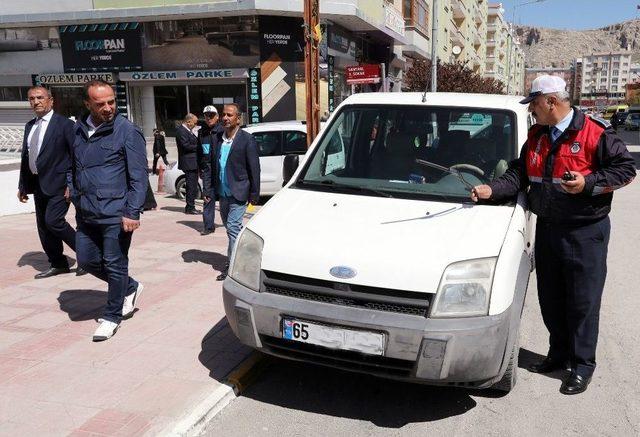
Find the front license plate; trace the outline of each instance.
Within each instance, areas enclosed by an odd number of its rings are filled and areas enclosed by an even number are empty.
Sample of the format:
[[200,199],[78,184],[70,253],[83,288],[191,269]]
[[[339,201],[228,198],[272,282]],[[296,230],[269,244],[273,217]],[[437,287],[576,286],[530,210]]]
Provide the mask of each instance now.
[[358,351],[364,353],[374,355],[383,355],[384,349],[384,334],[372,332],[354,330],[331,326],[323,325],[295,319],[284,318],[283,321],[283,338],[289,340],[321,346],[333,349]]

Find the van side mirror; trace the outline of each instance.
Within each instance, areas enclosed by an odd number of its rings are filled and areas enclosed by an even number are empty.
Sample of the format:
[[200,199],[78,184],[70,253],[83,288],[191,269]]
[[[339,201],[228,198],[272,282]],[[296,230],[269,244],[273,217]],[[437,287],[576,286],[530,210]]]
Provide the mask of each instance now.
[[288,183],[297,169],[299,164],[299,155],[287,155],[284,157],[283,170],[283,186]]

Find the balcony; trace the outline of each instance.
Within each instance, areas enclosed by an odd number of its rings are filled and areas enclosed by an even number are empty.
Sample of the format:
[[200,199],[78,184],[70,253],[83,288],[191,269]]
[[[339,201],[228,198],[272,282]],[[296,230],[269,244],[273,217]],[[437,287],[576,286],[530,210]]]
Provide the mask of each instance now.
[[463,1],[461,0],[451,0],[451,5],[453,14],[453,18],[459,20],[463,20],[467,18],[469,13],[467,8]]

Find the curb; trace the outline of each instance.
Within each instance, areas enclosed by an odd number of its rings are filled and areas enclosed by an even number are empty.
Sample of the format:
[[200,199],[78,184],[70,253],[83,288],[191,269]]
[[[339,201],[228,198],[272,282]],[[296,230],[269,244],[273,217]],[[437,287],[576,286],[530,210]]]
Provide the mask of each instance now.
[[222,381],[221,386],[216,389],[202,401],[194,407],[188,415],[180,420],[164,435],[180,437],[195,436],[199,435],[204,431],[206,424],[218,414],[255,380],[257,376],[264,368],[267,362],[261,354],[254,351],[243,361]]

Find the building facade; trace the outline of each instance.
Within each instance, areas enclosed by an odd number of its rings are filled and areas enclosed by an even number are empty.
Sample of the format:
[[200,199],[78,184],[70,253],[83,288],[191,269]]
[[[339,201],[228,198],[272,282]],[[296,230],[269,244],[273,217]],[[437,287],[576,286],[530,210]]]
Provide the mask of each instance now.
[[[33,84],[48,85],[53,91],[56,111],[68,116],[77,116],[84,111],[82,103],[82,83],[98,77],[115,85],[118,101],[118,110],[141,126],[146,136],[156,127],[162,128],[170,135],[187,112],[201,113],[203,106],[236,102],[246,114],[246,122],[276,121],[305,118],[303,2],[283,2],[276,0],[225,1],[213,0],[190,4],[177,0],[67,0],[63,2],[47,2],[35,0],[27,6],[2,3],[0,11],[0,97],[5,99],[0,106],[0,123],[22,122],[31,117],[26,100],[26,89]],[[355,89],[347,83],[345,72],[350,66],[362,64],[381,65],[379,78],[367,89],[376,90],[386,83],[387,88],[396,88],[392,84],[401,80],[404,61],[400,47],[405,44],[402,11],[390,0],[328,0],[320,2],[321,34],[320,45],[321,113],[327,113]],[[74,10],[73,18],[67,13]]]
[[594,107],[600,110],[607,106],[623,103],[626,99],[627,83],[631,81],[632,75],[631,51],[619,51],[621,52],[599,53],[581,56],[582,74],[580,92],[580,105],[586,107]]

